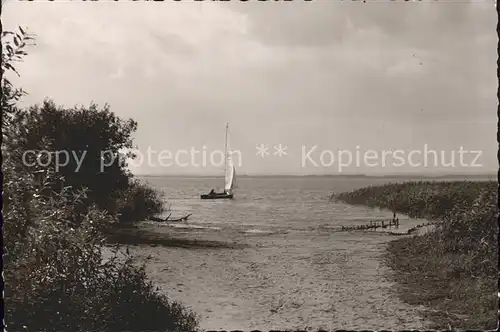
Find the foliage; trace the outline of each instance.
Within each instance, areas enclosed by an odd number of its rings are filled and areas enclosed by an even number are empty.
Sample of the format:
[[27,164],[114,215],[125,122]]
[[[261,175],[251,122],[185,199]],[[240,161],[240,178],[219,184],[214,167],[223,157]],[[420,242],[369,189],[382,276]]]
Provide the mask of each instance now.
[[444,253],[464,253],[472,255],[466,264],[472,264],[466,272],[470,273],[474,270],[489,275],[495,274],[497,270],[495,256],[498,234],[498,225],[497,221],[498,211],[497,203],[498,197],[498,184],[492,181],[484,182],[477,182],[457,181],[455,182],[409,182],[364,188],[348,193],[343,193],[337,196],[340,200],[350,203],[366,205],[392,209],[396,212],[405,213],[412,217],[439,219],[443,221],[439,225],[437,233],[439,236],[428,250],[439,250]]
[[[125,330],[134,331],[152,330],[159,331],[189,331],[195,329],[197,322],[196,316],[177,302],[171,302],[155,288],[148,280],[143,266],[137,268],[130,257],[120,261],[116,254],[109,259],[103,261],[103,239],[99,228],[109,224],[111,216],[93,207],[84,215],[79,227],[72,227],[74,198],[63,191],[49,199],[34,194],[28,204],[28,209],[19,206],[17,201],[11,199],[11,207],[6,215],[6,225],[14,225],[28,216],[32,222],[29,231],[29,241],[25,242],[22,250],[17,249],[15,257],[7,256],[5,273],[6,285],[5,296],[7,300],[6,315],[9,330],[19,331],[26,325],[28,331],[89,331],[94,330],[121,331]],[[8,186],[9,192],[14,191],[17,184],[9,180]]]
[[385,208],[416,217],[442,220],[435,231],[419,236],[395,240],[389,244],[387,259],[389,265],[397,272],[395,278],[399,283],[410,287],[401,287],[400,297],[412,304],[425,304],[447,314],[436,320],[448,323],[455,327],[475,329],[490,329],[496,326],[498,300],[496,295],[498,272],[498,184],[494,182],[457,182],[411,182],[370,187],[340,194],[337,198],[350,204],[363,204]]
[[[97,105],[93,104],[86,108],[65,108],[57,107],[53,101],[46,100],[41,106],[30,107],[27,111],[16,113],[13,120],[16,131],[15,140],[9,140],[8,145],[9,150],[15,150],[26,151],[25,159],[18,162],[30,165],[36,164],[37,157],[44,156],[40,152],[44,150],[59,154],[59,164],[58,171],[65,179],[66,184],[76,189],[87,187],[91,198],[100,208],[115,212],[111,210],[113,200],[119,196],[119,192],[127,189],[131,175],[124,160],[132,155],[122,153],[123,149],[132,148],[131,134],[137,129],[137,123],[132,120],[124,121],[111,112],[108,105],[99,110]],[[51,159],[55,159],[56,155],[52,154]]]
[[[130,255],[120,260],[117,251],[105,260],[103,230],[116,221],[116,216],[99,208],[94,202],[99,202],[99,193],[78,189],[95,185],[88,170],[84,177],[72,176],[71,171],[60,175],[53,162],[44,167],[38,166],[31,167],[22,162],[22,154],[28,147],[38,151],[46,149],[82,147],[77,139],[86,130],[90,130],[93,152],[99,147],[110,148],[113,152],[118,147],[128,144],[129,134],[135,126],[133,122],[123,123],[107,110],[99,111],[92,105],[89,109],[69,110],[69,116],[48,101],[42,108],[32,108],[27,112],[17,109],[16,102],[22,94],[17,93],[8,80],[2,81],[2,112],[3,128],[10,128],[3,137],[7,143],[3,145],[2,188],[5,239],[4,272],[6,283],[5,294],[5,319],[8,330],[21,331],[186,331],[195,330],[198,323],[196,315],[179,303],[171,301],[147,279],[144,266],[135,266]],[[125,178],[132,188],[140,187],[134,182],[128,182],[130,178],[123,165],[118,165],[114,170],[115,179]],[[15,70],[8,49],[4,48],[2,72]],[[145,187],[141,187],[142,203],[155,196]],[[110,203],[113,207],[118,205],[111,194]],[[73,186],[67,186],[67,180],[62,175],[66,175]],[[13,34],[4,32],[2,39],[6,38]],[[85,166],[94,167],[95,159]],[[148,211],[160,207],[153,204]],[[104,129],[104,137],[99,133],[99,129]],[[69,125],[71,130],[61,127]],[[141,195],[137,193],[132,199]]]
[[372,207],[384,208],[416,218],[441,219],[455,206],[471,207],[474,201],[483,191],[492,192],[498,189],[496,182],[474,182],[462,181],[442,182],[420,181],[418,182],[410,182],[389,184],[380,186],[372,186],[345,193],[338,194],[336,198],[347,203],[355,205],[366,205]]
[[[4,142],[2,149],[4,156],[16,160],[12,161],[18,171],[42,172],[50,167],[63,177],[65,184],[76,190],[86,189],[87,199],[86,204],[96,203],[99,208],[120,216],[119,220],[129,223],[146,219],[163,211],[163,205],[160,193],[143,185],[139,186],[127,168],[126,160],[135,156],[129,152],[133,145],[132,134],[137,130],[137,124],[133,119],[124,120],[116,116],[107,104],[101,108],[92,102],[87,108],[82,106],[69,108],[57,107],[53,101],[47,99],[40,105],[33,106],[26,110],[19,109],[14,105],[24,93],[21,89],[15,89],[7,78],[3,77],[2,86],[4,91],[2,103],[2,120],[4,124]],[[14,61],[20,61],[26,53],[24,49],[33,38],[20,28],[20,33],[3,32],[2,37],[5,47],[2,56],[2,73],[12,72],[18,74],[14,66]],[[40,167],[40,161],[49,163],[49,159],[59,158],[59,165],[51,163],[46,167]],[[46,151],[52,153],[47,156]]]
[[133,180],[127,189],[122,193],[117,202],[117,209],[120,213],[118,217],[120,222],[125,223],[130,223],[139,220],[144,220],[150,216],[160,214],[164,211],[163,195],[150,187],[148,185],[137,180]]
[[488,190],[485,188],[474,201],[471,206],[464,204],[459,204],[453,207],[452,211],[445,217],[445,222],[440,225],[439,240],[437,244],[442,252],[449,253],[462,253],[469,256],[462,263],[463,271],[458,271],[472,277],[480,275],[496,276],[498,272],[498,192],[495,190]]
[[26,93],[21,89],[15,88],[7,76],[8,72],[19,75],[14,66],[14,63],[21,61],[23,56],[27,55],[24,49],[34,38],[23,29],[19,27],[19,32],[3,31],[1,35],[2,45],[1,79],[2,94],[1,97],[1,110],[2,126],[5,128],[7,118],[13,114],[16,110],[15,103]]

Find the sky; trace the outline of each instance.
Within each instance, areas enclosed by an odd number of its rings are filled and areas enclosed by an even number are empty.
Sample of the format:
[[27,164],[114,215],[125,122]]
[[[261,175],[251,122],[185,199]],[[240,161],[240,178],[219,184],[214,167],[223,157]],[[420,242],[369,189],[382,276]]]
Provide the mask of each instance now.
[[344,2],[320,0],[288,2],[122,2],[23,2],[6,0],[3,10],[3,28],[10,31],[21,25],[36,36],[36,44],[28,49],[29,54],[18,67],[21,77],[15,81],[30,94],[22,100],[25,106],[41,103],[47,97],[66,107],[94,102],[108,104],[119,117],[136,119],[139,126],[134,136],[141,158],[130,165],[135,174],[221,174],[225,139],[225,124],[229,123],[229,143],[237,174],[316,174],[469,173],[494,172],[498,169],[496,133],[497,84],[496,69],[496,14],[493,1],[448,1],[411,3],[399,1]]

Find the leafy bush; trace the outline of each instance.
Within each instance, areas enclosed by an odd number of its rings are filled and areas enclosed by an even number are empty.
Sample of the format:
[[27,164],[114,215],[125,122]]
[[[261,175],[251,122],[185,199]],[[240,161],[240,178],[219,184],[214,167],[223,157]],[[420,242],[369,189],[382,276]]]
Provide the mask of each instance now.
[[[87,108],[58,108],[53,101],[45,101],[41,107],[34,106],[25,111],[16,111],[11,114],[9,135],[6,140],[6,153],[10,155],[16,165],[33,165],[31,171],[40,170],[35,161],[40,157],[42,151],[66,151],[70,156],[67,161],[65,156],[60,154],[60,164],[55,170],[64,178],[65,184],[76,190],[87,189],[88,203],[95,203],[99,208],[114,214],[121,214],[120,220],[128,223],[142,220],[163,211],[161,194],[145,184],[137,184],[127,167],[126,159],[134,157],[132,153],[124,153],[123,151],[133,146],[131,135],[138,125],[134,120],[123,121],[110,111],[109,106],[100,109],[93,103]],[[80,160],[82,164],[77,163],[76,158]]]
[[[17,251],[16,258],[7,256],[5,269],[6,287],[5,293],[6,303],[5,317],[9,330],[46,331],[91,331],[95,330],[110,331],[143,331],[147,330],[164,331],[191,331],[197,327],[197,317],[178,302],[172,302],[149,282],[143,266],[136,267],[129,256],[124,262],[115,254],[110,260],[103,260],[101,228],[112,220],[108,214],[92,208],[82,217],[82,222],[74,229],[72,221],[74,201],[72,195],[68,196],[63,191],[54,199],[47,199],[34,194],[27,209],[16,201],[11,201],[11,207],[6,215],[6,225],[7,231],[18,222],[22,222],[27,214],[33,221],[29,230],[29,239],[22,250]],[[14,189],[15,183],[9,182],[9,190]]]
[[[108,260],[103,259],[103,231],[116,221],[116,215],[102,210],[94,203],[102,203],[95,191],[83,190],[96,184],[88,177],[72,177],[71,173],[61,174],[57,172],[54,164],[44,167],[30,167],[22,162],[22,153],[28,148],[40,150],[58,147],[74,148],[75,145],[57,145],[67,142],[77,143],[58,132],[61,119],[68,119],[48,103],[46,115],[36,118],[37,112],[26,113],[16,107],[16,102],[23,94],[20,89],[15,89],[6,78],[2,78],[2,128],[10,128],[2,134],[5,143],[2,147],[3,161],[1,177],[5,239],[4,272],[6,282],[5,293],[5,322],[9,331],[176,331],[191,331],[197,328],[198,321],[196,315],[179,303],[171,301],[155,287],[147,278],[144,267],[134,265],[130,256],[118,260],[118,251]],[[154,212],[162,206],[154,191],[131,181],[125,169],[119,164],[116,169],[115,178],[122,178],[127,180],[123,189],[127,189],[128,205],[134,206],[144,202],[145,210],[137,209],[136,215]],[[14,70],[12,62],[25,53],[20,51],[25,45],[24,30],[19,34],[3,32],[2,74]],[[84,127],[92,127],[92,118],[81,109],[73,114],[73,128],[80,126],[74,133],[62,130],[66,134],[80,135]],[[104,128],[116,128],[116,118],[106,111],[100,113],[90,110],[90,114],[98,116]],[[103,147],[118,146],[124,141],[116,140],[110,135],[100,141]],[[107,203],[114,207],[119,205],[111,194]],[[20,124],[32,124],[27,127],[15,122],[16,118],[27,121]],[[92,128],[95,140],[97,128]],[[62,175],[68,175],[70,184]]]
[[130,184],[128,188],[121,194],[118,200],[117,207],[120,222],[124,223],[128,223],[140,220],[144,220],[150,216],[162,213],[164,209],[163,196],[162,194],[143,183],[137,180],[133,180]]
[[[15,140],[7,140],[8,150],[30,151],[26,156],[26,164],[35,164],[36,154],[41,151],[60,152],[60,164],[57,170],[65,179],[66,184],[76,189],[87,187],[91,198],[101,209],[107,209],[117,197],[119,192],[128,188],[131,175],[126,166],[125,159],[132,156],[120,152],[132,147],[131,134],[137,129],[137,123],[132,120],[125,121],[119,118],[106,106],[101,110],[93,103],[89,107],[69,108],[57,107],[53,101],[46,100],[41,106],[36,105],[14,115],[12,121],[14,125]],[[69,153],[68,161],[66,156],[61,153]],[[76,158],[82,159],[79,166]]]
[[16,104],[25,93],[26,92],[21,89],[14,87],[7,75],[9,73],[13,73],[19,76],[19,74],[14,66],[14,62],[19,62],[27,54],[24,49],[33,39],[33,35],[28,34],[20,27],[18,32],[2,31],[1,36],[2,43],[1,84],[2,92],[1,96],[2,128],[5,131],[7,121],[17,110]]

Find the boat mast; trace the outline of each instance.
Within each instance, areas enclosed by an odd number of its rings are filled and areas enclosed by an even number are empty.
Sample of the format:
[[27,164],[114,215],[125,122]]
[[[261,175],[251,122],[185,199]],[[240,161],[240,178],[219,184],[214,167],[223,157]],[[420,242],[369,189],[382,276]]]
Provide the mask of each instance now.
[[226,123],[225,141],[225,166],[224,171],[226,175],[227,169],[227,154],[228,156],[227,145],[228,129],[228,123]]

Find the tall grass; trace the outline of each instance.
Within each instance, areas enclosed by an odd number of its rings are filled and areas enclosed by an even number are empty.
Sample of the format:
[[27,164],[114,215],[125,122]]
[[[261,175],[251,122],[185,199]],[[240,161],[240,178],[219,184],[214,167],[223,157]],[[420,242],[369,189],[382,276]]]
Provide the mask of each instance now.
[[471,208],[476,199],[485,192],[497,192],[497,182],[491,181],[478,182],[460,181],[441,182],[425,181],[419,181],[417,182],[408,182],[366,187],[350,192],[345,192],[337,195],[336,198],[349,204],[358,205],[363,205],[388,209],[416,218],[441,219],[454,208],[460,206],[466,208]]
[[399,284],[399,294],[402,299],[412,304],[423,304],[436,310],[429,311],[429,315],[436,323],[438,328],[444,328],[450,324],[453,328],[487,329],[495,328],[497,320],[498,238],[498,184],[494,182],[455,182],[410,182],[369,187],[337,195],[339,200],[352,204],[362,204],[374,207],[386,208],[415,217],[441,220],[435,231],[424,235],[395,240],[389,244],[386,259],[387,263],[397,272],[394,277]]

